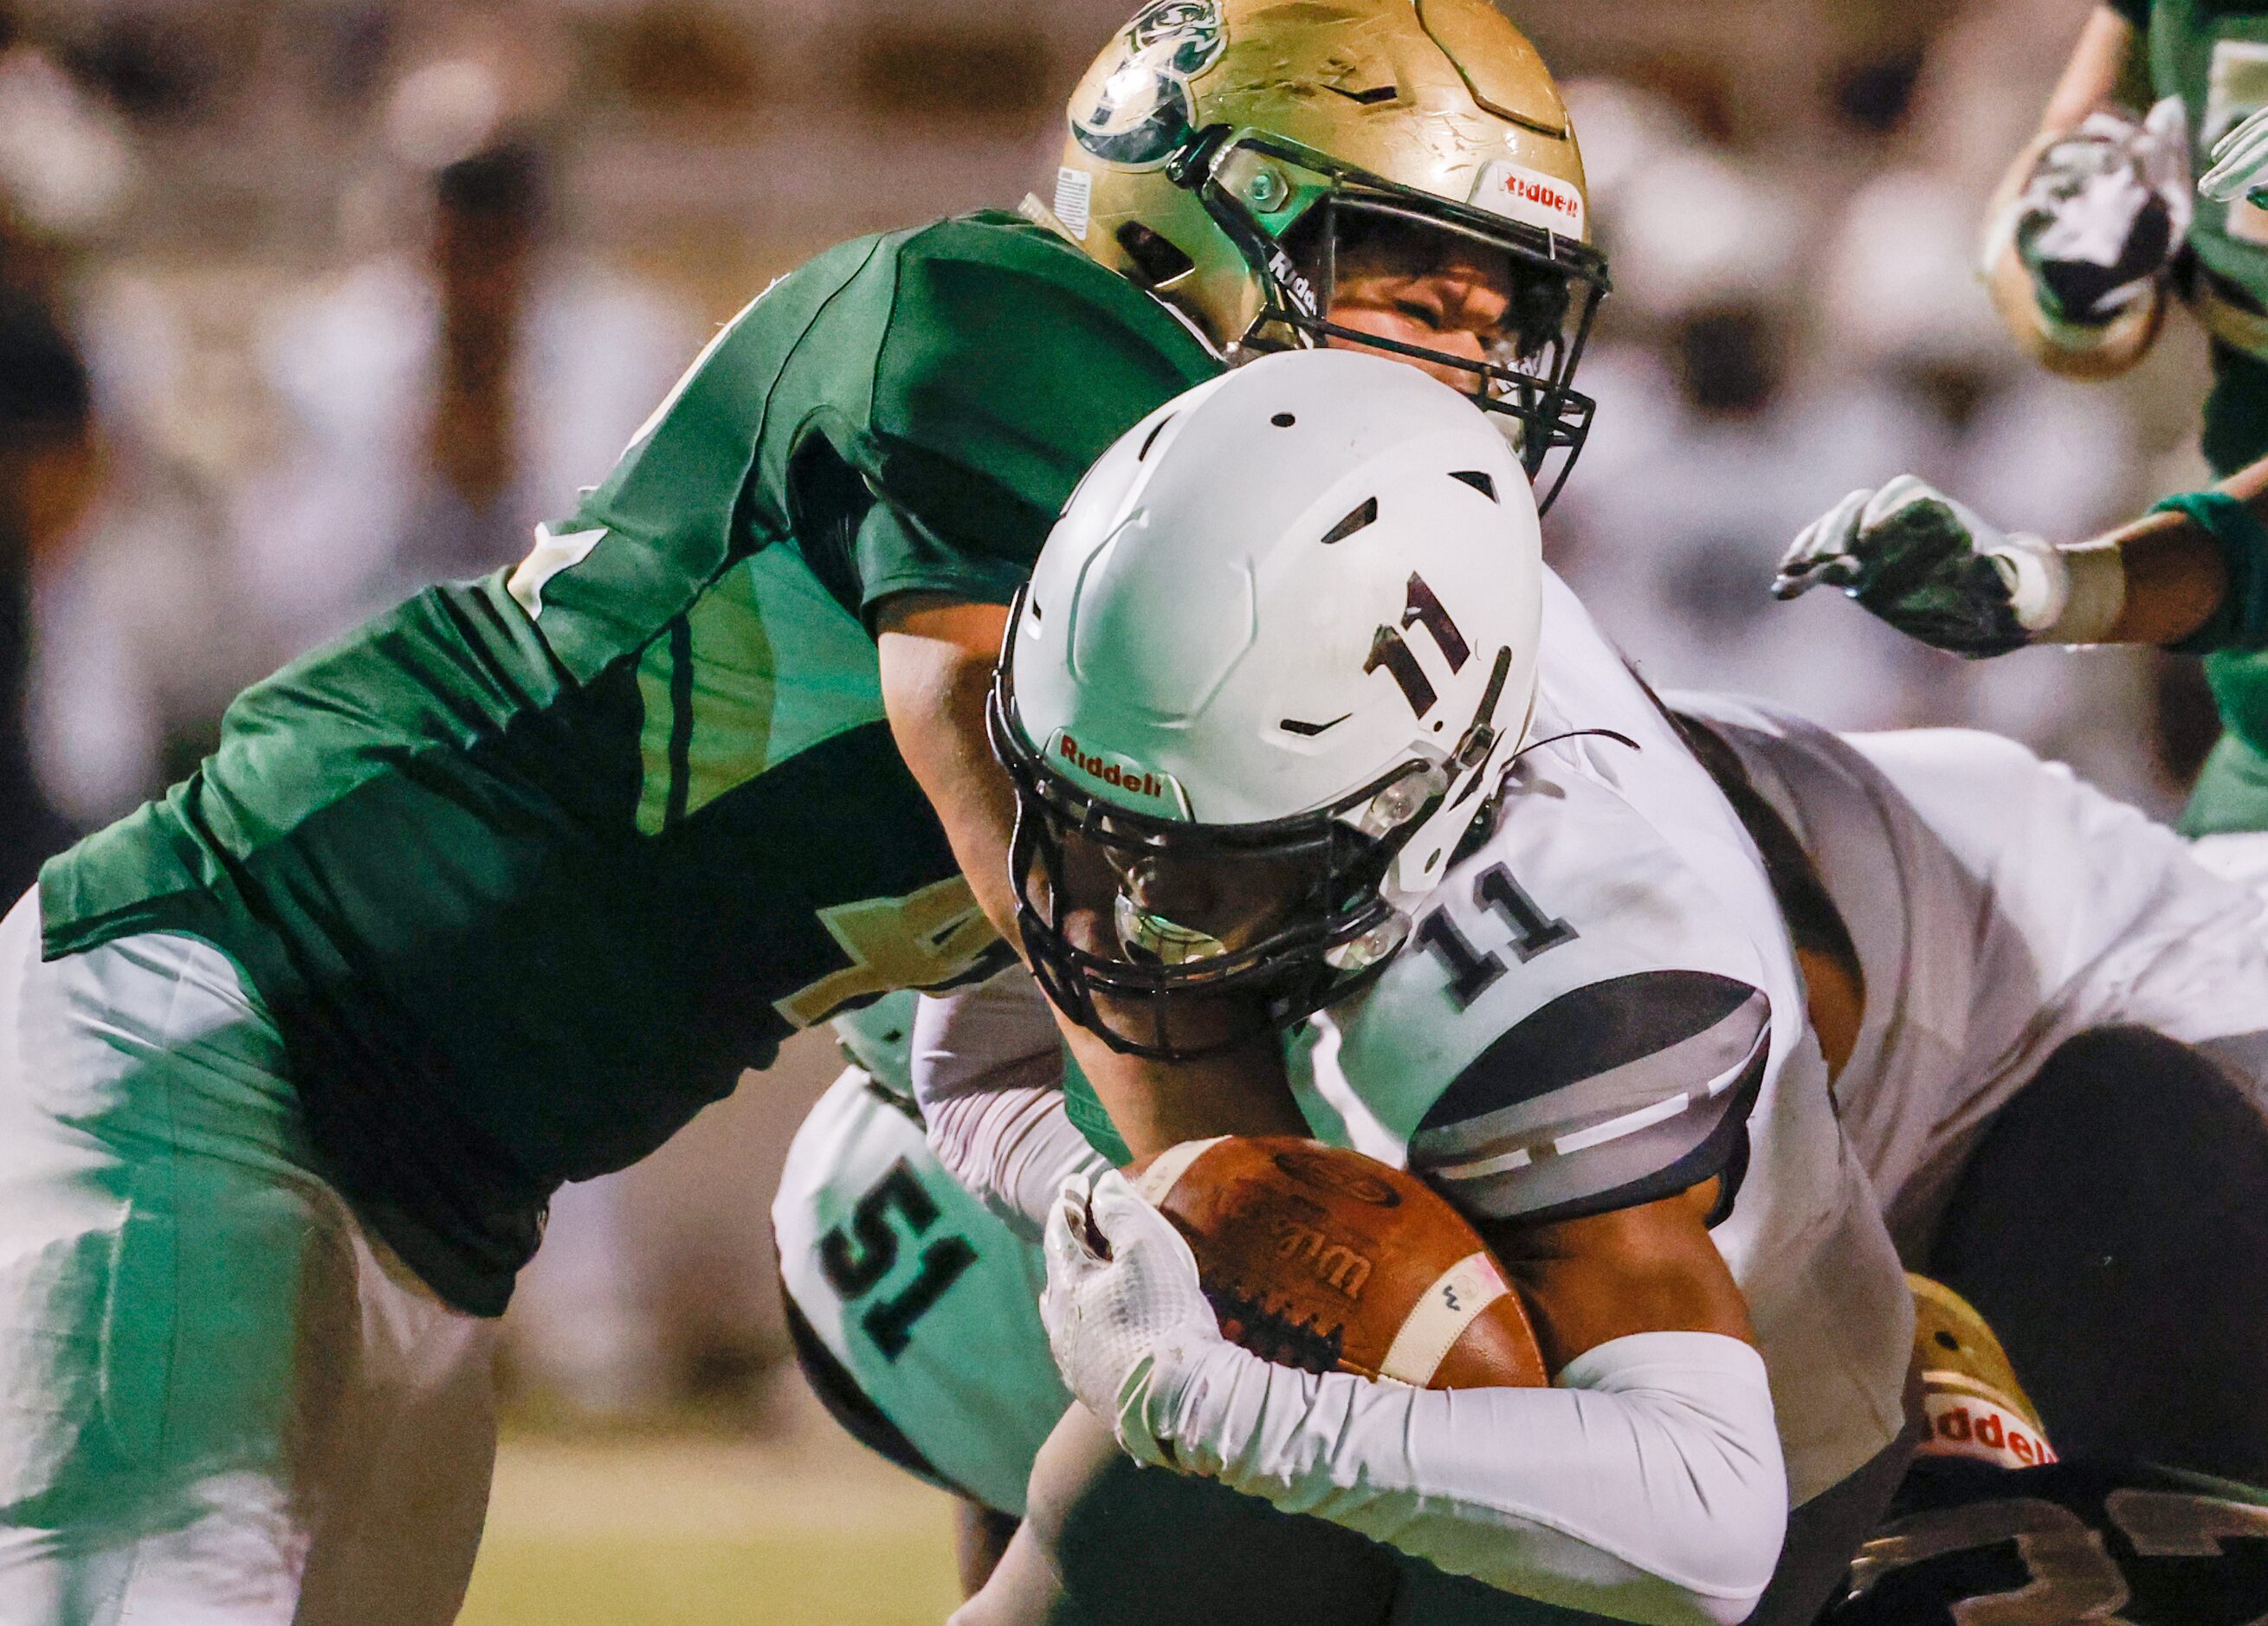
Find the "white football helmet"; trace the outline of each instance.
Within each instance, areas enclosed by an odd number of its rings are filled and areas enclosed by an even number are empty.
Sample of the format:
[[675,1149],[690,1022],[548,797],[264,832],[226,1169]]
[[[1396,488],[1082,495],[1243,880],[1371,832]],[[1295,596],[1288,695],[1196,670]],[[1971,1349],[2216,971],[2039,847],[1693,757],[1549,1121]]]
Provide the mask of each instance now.
[[[1293,1022],[1373,978],[1408,936],[1411,908],[1436,885],[1525,735],[1536,689],[1543,564],[1535,502],[1519,457],[1470,401],[1409,365],[1359,352],[1315,349],[1268,357],[1184,394],[1136,425],[1087,472],[1050,535],[1014,614],[992,697],[992,735],[1020,799],[1013,867],[1025,948],[1056,1002],[1122,1050],[1175,1058],[1251,1037],[1250,1024],[1192,1048],[1170,1026],[1176,997],[1237,996],[1273,1026]],[[1285,896],[1236,931],[1161,907],[1142,875],[1210,864],[1235,887],[1264,878]]]

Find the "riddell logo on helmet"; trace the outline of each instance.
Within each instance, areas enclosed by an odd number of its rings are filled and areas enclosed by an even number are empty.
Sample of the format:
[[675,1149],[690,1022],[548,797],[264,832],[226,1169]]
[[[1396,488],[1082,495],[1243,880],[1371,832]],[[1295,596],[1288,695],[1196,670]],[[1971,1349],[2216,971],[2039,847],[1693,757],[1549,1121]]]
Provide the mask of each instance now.
[[1918,1454],[1970,1457],[2014,1469],[2052,1463],[2059,1460],[2051,1446],[2021,1416],[1978,1396],[1933,1392],[1925,1397],[1925,1410],[1931,1425],[1930,1437],[1919,1445]]
[[1586,226],[1586,204],[1580,191],[1565,182],[1519,164],[1503,160],[1485,166],[1471,202],[1505,217],[1564,235],[1580,237]]
[[1164,799],[1167,795],[1166,784],[1154,773],[1130,764],[1123,766],[1100,754],[1087,754],[1067,732],[1057,736],[1058,754],[1091,778],[1145,798]]

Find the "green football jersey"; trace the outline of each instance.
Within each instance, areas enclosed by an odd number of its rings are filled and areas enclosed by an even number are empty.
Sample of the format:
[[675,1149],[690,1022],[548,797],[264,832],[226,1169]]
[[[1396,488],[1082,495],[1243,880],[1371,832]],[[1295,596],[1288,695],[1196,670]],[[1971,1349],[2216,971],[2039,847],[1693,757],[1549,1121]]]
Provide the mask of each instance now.
[[[2211,145],[2243,117],[2268,104],[2268,13],[2226,0],[2110,0],[2144,34],[2153,88],[2157,96],[2181,95],[2188,112],[2195,162],[2201,173]],[[2205,667],[2226,732],[2209,759],[2181,824],[2191,835],[2268,829],[2268,655],[2232,651],[2207,656]],[[2238,305],[2268,312],[2268,212],[2242,201],[2227,205],[2199,195],[2189,238],[2201,282]],[[2213,344],[2215,386],[2205,404],[2202,445],[2216,474],[2224,476],[2268,453],[2268,364],[2224,342]]]
[[[2208,758],[2180,823],[2184,834],[2198,835],[2268,830],[2268,654],[2230,651],[2206,655],[2205,670],[2225,732]],[[2205,403],[2203,442],[2206,457],[2218,475],[2226,476],[2268,454],[2268,364],[2223,344],[2213,346],[2215,385]]]
[[50,957],[144,931],[192,933],[231,955],[279,1025],[316,1146],[357,1210],[447,1299],[477,1313],[500,1313],[556,1186],[634,1162],[772,1054],[783,1036],[903,986],[946,986],[1005,960],[887,729],[869,615],[880,600],[912,590],[1005,604],[1022,580],[1079,475],[1125,428],[1220,364],[1167,308],[1038,225],[990,213],[841,245],[774,284],[722,331],[571,519],[539,529],[535,551],[513,571],[429,591],[247,691],[229,710],[217,753],[164,798],[50,863],[40,883]]

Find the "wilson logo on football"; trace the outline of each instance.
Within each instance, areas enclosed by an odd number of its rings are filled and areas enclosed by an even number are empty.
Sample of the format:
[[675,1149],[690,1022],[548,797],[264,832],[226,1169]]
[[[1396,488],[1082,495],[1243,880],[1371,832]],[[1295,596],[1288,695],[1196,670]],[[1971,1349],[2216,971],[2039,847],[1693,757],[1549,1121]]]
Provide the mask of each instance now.
[[1359,1299],[1372,1273],[1372,1262],[1345,1244],[1332,1241],[1321,1231],[1291,1221],[1278,1223],[1278,1257],[1303,1262],[1321,1283],[1349,1299]]

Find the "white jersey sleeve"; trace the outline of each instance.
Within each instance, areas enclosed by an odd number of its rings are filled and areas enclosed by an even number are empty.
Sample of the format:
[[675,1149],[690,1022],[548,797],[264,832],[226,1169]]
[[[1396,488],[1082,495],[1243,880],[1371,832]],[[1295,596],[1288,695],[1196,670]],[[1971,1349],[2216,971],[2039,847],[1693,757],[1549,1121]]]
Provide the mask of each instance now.
[[1771,1009],[1756,945],[1727,926],[1725,899],[1651,834],[1624,803],[1583,775],[1543,765],[1529,770],[1488,843],[1450,872],[1440,897],[1418,922],[1411,948],[1371,995],[1337,1016],[1336,1065],[1364,1104],[1406,1144],[1407,1160],[1471,1214],[1543,1222],[1643,1203],[1740,1169],[1747,1120],[1769,1063]]
[[1317,1134],[1420,1171],[1472,1216],[1539,1223],[1639,1203],[1723,1176],[1712,1236],[1747,1300],[1770,1374],[1793,1497],[1800,1503],[1859,1468],[1901,1429],[1911,1299],[1858,1161],[1840,1133],[1786,920],[1756,841],[1675,726],[1557,578],[1547,578],[1538,713],[1501,808],[1416,917],[1411,942],[1369,990],[1322,1014],[1290,1057],[1294,1085]]
[[1564,627],[1548,614],[1543,695],[1533,746],[1516,765],[1500,809],[1417,916],[1410,945],[1373,988],[1327,1016],[1316,1072],[1336,1078],[1408,1160],[1474,1216],[1542,1222],[1645,1203],[1723,1174],[1736,1186],[1745,1158],[1748,1118],[1775,1058],[1804,1027],[1792,952],[1760,860],[1735,817],[1663,714],[1587,623]]

